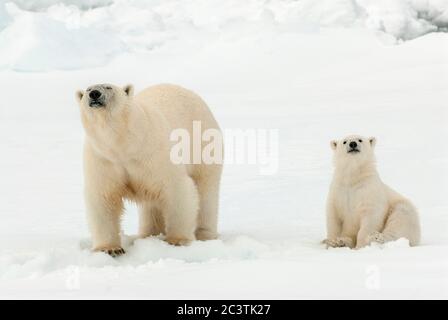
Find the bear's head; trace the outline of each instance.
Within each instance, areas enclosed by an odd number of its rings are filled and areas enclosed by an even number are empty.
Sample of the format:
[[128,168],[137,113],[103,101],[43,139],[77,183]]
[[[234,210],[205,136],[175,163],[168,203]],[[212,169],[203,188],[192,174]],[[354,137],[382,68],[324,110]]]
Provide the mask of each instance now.
[[[103,132],[105,127],[114,128],[115,132],[118,125],[126,125],[133,97],[133,85],[128,85],[122,88],[120,87],[108,84],[97,84],[89,87],[84,91],[78,91],[76,94],[76,98],[79,104],[82,122],[87,134],[91,136],[97,136],[97,132]],[[110,124],[115,121],[114,125]]]
[[372,137],[368,138],[356,135],[348,136],[341,140],[334,140],[329,143],[334,151],[334,161],[337,167],[338,165],[355,166],[362,165],[368,162],[370,163],[375,161],[374,153],[374,149],[376,142],[376,138]]
[[109,84],[97,84],[89,87],[84,91],[79,91],[76,93],[76,97],[82,109],[87,112],[112,112],[129,104],[133,96],[133,85],[128,85],[123,88]]

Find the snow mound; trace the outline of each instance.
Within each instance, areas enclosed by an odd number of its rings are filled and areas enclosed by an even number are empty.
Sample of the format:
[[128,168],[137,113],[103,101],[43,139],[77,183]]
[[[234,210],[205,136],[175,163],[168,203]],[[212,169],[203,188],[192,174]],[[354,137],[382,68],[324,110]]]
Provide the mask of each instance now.
[[371,28],[391,35],[397,39],[402,40],[410,40],[431,32],[443,31],[447,31],[448,25],[448,1],[442,0],[397,0],[393,1],[389,0],[358,0],[365,11],[367,16],[366,25]]
[[310,25],[316,26],[331,27],[339,26],[350,27],[356,24],[359,19],[360,13],[356,1],[348,0],[322,0],[318,1],[312,0],[303,0],[305,1],[290,2],[290,5],[281,9],[286,11],[283,13],[278,10],[279,19],[289,23],[298,23],[303,26]]
[[74,69],[99,66],[104,64],[117,53],[125,51],[125,46],[115,37],[92,29],[84,28],[72,29],[65,24],[41,14],[34,14],[16,11],[13,23],[0,33],[0,54],[2,58],[0,62],[0,68],[7,68],[19,71],[45,71],[49,69]]
[[242,236],[226,240],[216,240],[203,242],[197,241],[188,246],[183,248],[171,246],[164,241],[156,238],[140,239],[136,240],[129,249],[130,256],[125,258],[133,263],[146,263],[150,261],[154,262],[162,259],[179,260],[190,263],[198,263],[216,260],[240,260],[255,259],[268,250],[267,246],[256,241],[248,237]]
[[[138,268],[142,266],[166,266],[166,264],[190,264],[213,263],[225,261],[239,261],[265,259],[277,259],[295,255],[291,249],[282,245],[270,246],[246,236],[237,236],[221,240],[205,241],[207,242],[197,241],[186,247],[177,247],[169,245],[160,237],[155,237],[140,239],[130,236],[123,236],[123,245],[126,250],[126,255],[117,258],[113,258],[103,253],[94,253],[90,251],[91,245],[90,240],[82,240],[78,245],[74,244],[70,246],[56,246],[45,250],[20,252],[3,252],[0,256],[0,279],[16,279],[34,277],[40,277],[55,272],[59,272],[68,268],[87,268],[100,269],[109,267],[120,268]],[[339,253],[344,252],[346,257],[355,257],[358,253],[367,254],[381,250],[401,250],[410,246],[406,238],[384,244],[374,244],[360,250],[352,250],[348,248],[340,248],[329,251]],[[305,254],[301,248],[299,254]],[[327,251],[322,246],[322,252]]]
[[109,5],[113,3],[113,0],[32,0],[34,1],[26,0],[9,0],[16,4],[21,8],[26,10],[35,11],[41,11],[46,9],[54,5],[60,4],[77,6],[81,9],[85,10],[90,9],[101,7]]
[[385,246],[387,248],[394,248],[392,249],[399,248],[409,248],[410,246],[409,240],[404,238],[400,238],[400,239],[386,243]]
[[126,52],[143,52],[174,44],[177,50],[183,50],[190,45],[196,48],[212,48],[229,39],[256,39],[263,35],[296,32],[303,33],[318,32],[323,28],[368,28],[378,33],[381,39],[393,44],[413,39],[431,32],[443,32],[448,30],[448,1],[440,0],[277,0],[268,1],[260,0],[245,1],[199,0],[185,1],[177,0],[155,1],[129,0],[70,0],[12,1],[0,0],[0,55],[4,61],[1,66],[23,71],[45,71],[55,69],[73,69],[104,65],[111,58]]
[[5,27],[11,23],[11,18],[8,13],[5,7],[5,3],[4,2],[0,0],[0,31],[5,28]]
[[367,250],[367,251],[371,250],[386,249],[395,249],[410,248],[410,244],[408,239],[402,238],[401,238],[394,241],[387,242],[383,244],[374,242],[372,243],[368,246],[362,249],[363,250]]
[[178,263],[194,263],[215,262],[224,260],[235,261],[257,259],[270,249],[267,246],[243,235],[225,240],[218,240],[203,242],[197,241],[186,247],[175,247],[158,238],[136,239],[132,237],[124,237],[123,241],[127,254],[118,258],[112,258],[104,253],[91,253],[89,240],[82,241],[80,246],[58,247],[44,251],[20,253],[3,253],[0,257],[0,279],[35,277],[62,270],[69,267],[75,267],[102,268],[111,266],[116,267],[138,267],[143,265],[160,264],[176,261]]

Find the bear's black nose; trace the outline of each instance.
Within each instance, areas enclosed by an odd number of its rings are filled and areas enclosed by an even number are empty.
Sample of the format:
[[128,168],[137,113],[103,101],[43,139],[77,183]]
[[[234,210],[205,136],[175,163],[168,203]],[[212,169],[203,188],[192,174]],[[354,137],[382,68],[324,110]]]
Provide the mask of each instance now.
[[355,149],[357,147],[357,143],[353,141],[354,142],[350,142],[349,146],[351,147],[349,148]]
[[102,96],[100,95],[102,95],[100,91],[96,90],[92,90],[89,94],[89,97],[94,100],[96,100]]

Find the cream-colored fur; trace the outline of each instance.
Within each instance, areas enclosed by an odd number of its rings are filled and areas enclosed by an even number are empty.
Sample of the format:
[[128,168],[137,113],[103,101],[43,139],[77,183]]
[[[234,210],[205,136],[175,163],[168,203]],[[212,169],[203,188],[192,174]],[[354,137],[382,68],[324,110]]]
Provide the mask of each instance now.
[[[190,91],[175,85],[159,85],[151,87],[134,96],[132,86],[121,87],[106,84],[92,86],[85,92],[78,92],[77,97],[79,101],[82,121],[86,134],[84,153],[85,193],[88,221],[92,236],[93,249],[121,254],[120,220],[123,210],[123,200],[128,199],[136,202],[139,207],[139,233],[141,237],[166,234],[166,241],[175,245],[184,245],[196,239],[204,240],[217,238],[218,201],[220,180],[222,168],[222,164],[173,164],[170,158],[171,141],[170,136],[173,129],[183,128],[189,131],[192,138],[192,121],[201,121],[202,129],[214,128],[219,130],[218,125],[207,106],[200,97]],[[105,106],[90,106],[92,89],[101,91]]]
[[[339,141],[332,141],[331,145],[334,150],[334,160],[335,170],[327,201],[327,239],[323,241],[330,247],[340,247],[361,248],[373,242],[378,242],[382,243],[398,239],[403,237],[409,240],[411,246],[418,245],[420,240],[420,228],[418,214],[411,202],[384,184],[381,180],[375,166],[374,147],[376,142],[375,138],[366,138],[358,136],[351,136]],[[356,143],[356,148],[359,152],[351,150],[350,143]]]

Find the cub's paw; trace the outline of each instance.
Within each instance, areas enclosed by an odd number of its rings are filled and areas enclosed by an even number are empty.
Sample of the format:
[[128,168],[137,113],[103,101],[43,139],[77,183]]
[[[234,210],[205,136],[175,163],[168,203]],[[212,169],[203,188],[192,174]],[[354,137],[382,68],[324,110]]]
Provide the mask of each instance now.
[[208,231],[209,230],[203,229],[198,229],[196,232],[196,239],[201,241],[214,240],[218,238],[218,236],[216,233]]
[[323,242],[326,246],[327,249],[331,247],[332,248],[336,248],[347,247],[352,248],[353,246],[353,241],[351,238],[345,237],[338,237],[334,239],[327,239],[323,240]]
[[116,247],[112,248],[103,248],[95,250],[96,251],[105,253],[114,258],[125,254],[126,253],[124,249],[120,247]]
[[379,232],[372,232],[368,237],[368,241],[369,243],[376,242],[374,243],[384,244],[386,242],[383,234]]
[[189,245],[192,241],[191,239],[179,238],[171,237],[167,237],[165,241],[172,245],[177,246],[185,246]]

